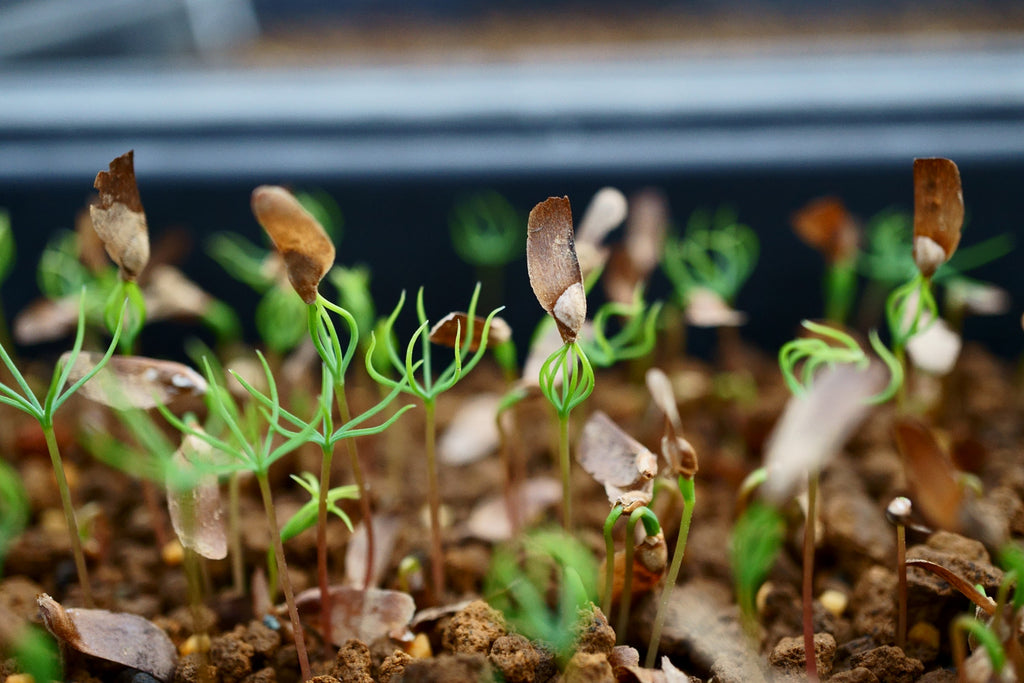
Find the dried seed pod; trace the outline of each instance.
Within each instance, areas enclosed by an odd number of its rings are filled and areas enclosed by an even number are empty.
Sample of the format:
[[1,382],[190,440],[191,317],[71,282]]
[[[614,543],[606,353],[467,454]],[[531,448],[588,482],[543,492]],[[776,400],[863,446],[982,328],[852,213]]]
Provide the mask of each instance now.
[[626,491],[639,491],[650,494],[653,488],[653,479],[657,473],[657,458],[645,447],[622,430],[604,412],[596,411],[588,420],[584,427],[577,451],[577,459],[584,470],[604,486],[610,503],[615,504]]
[[295,290],[306,304],[311,304],[316,300],[318,284],[334,263],[336,249],[321,225],[299,202],[290,192],[280,186],[259,186],[252,192],[251,203],[252,211],[260,224],[270,237],[284,261],[289,280]]
[[964,216],[964,206],[959,172],[955,163],[946,158],[920,158],[914,160],[914,243],[913,250],[915,262],[923,275],[930,277],[938,267],[952,256],[959,244]]
[[961,527],[961,509],[963,501],[963,492],[957,481],[955,469],[931,431],[920,421],[909,417],[899,420],[894,427],[897,445],[903,457],[907,481],[917,505],[928,522],[943,529],[955,530]]
[[575,251],[571,207],[567,197],[552,197],[536,205],[528,217],[527,261],[530,284],[543,309],[554,317],[563,341],[567,343],[575,341],[586,317],[586,297],[579,262]]
[[[218,560],[227,557],[227,536],[223,521],[219,486],[215,474],[198,475],[194,486],[183,491],[168,483],[167,488],[168,510],[174,530],[183,547],[189,548],[207,559]],[[210,462],[214,456],[212,447],[200,438],[190,434],[183,437],[181,445],[173,457],[174,464],[181,472],[196,471],[196,461]]]
[[582,272],[585,276],[594,270],[602,267],[608,257],[608,248],[602,244],[606,235],[619,226],[627,216],[628,204],[625,196],[617,189],[610,186],[601,189],[593,196],[580,222],[576,242],[576,246]]
[[[433,343],[451,348],[455,348],[457,331],[460,335],[459,344],[465,344],[465,334],[468,329],[468,315],[464,312],[452,312],[445,316],[432,327],[429,333],[429,339]],[[495,315],[492,319],[488,332],[487,347],[492,348],[511,339],[511,328],[505,320]],[[468,350],[471,354],[478,349],[481,341],[486,318],[474,315],[473,337]]]
[[94,609],[65,608],[44,592],[37,599],[41,617],[46,627],[63,646],[80,653],[142,671],[161,681],[173,680],[178,654],[173,643],[164,631],[143,617],[131,614],[110,612],[106,610]]
[[[81,393],[91,400],[118,409],[138,408],[147,409],[179,399],[203,396],[207,389],[207,381],[191,368],[180,363],[137,356],[112,356],[101,370],[81,387]],[[69,374],[69,382],[73,383],[90,372],[102,358],[103,354],[96,352],[80,352]],[[62,355],[60,363],[67,363],[71,352]]]
[[109,170],[98,172],[93,185],[99,192],[99,202],[89,207],[93,228],[103,241],[107,253],[118,266],[122,279],[134,281],[145,267],[149,259],[150,252],[147,222],[136,183],[133,162],[133,150],[110,161]]
[[813,200],[792,215],[791,223],[795,232],[803,241],[823,254],[827,262],[834,263],[845,261],[856,255],[858,239],[858,230],[854,219],[840,200],[834,197],[824,197]]

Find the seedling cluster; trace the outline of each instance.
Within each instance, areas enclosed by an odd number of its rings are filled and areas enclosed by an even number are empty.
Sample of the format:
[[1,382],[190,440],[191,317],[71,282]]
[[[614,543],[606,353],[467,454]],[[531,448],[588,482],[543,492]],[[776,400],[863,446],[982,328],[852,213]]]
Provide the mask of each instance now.
[[[934,650],[964,674],[983,656],[994,676],[1024,673],[1022,635],[1024,552],[1007,525],[995,529],[985,516],[983,481],[954,467],[938,416],[944,399],[921,389],[954,366],[968,293],[963,270],[1006,251],[1003,238],[976,245],[957,263],[964,209],[958,169],[947,159],[916,159],[913,220],[892,212],[880,214],[864,230],[837,198],[817,199],[792,215],[794,230],[825,257],[824,321],[803,321],[801,335],[780,348],[771,386],[747,368],[751,400],[729,402],[694,368],[679,337],[687,325],[735,329],[746,317],[734,308],[761,251],[756,232],[728,209],[695,211],[682,234],[673,234],[666,198],[652,190],[628,198],[610,187],[599,191],[576,224],[568,197],[550,197],[525,214],[494,192],[470,196],[453,209],[449,221],[456,252],[481,273],[465,311],[429,317],[424,287],[415,292],[414,330],[406,341],[398,333],[407,295],[379,319],[367,267],[335,264],[341,210],[328,199],[264,184],[252,191],[251,212],[270,240],[266,249],[230,233],[213,236],[207,251],[232,276],[256,290],[259,349],[244,347],[235,313],[164,264],[151,264],[147,222],[129,151],[96,176],[99,199],[83,214],[78,231],[51,241],[38,268],[50,324],[23,313],[10,329],[0,309],[0,406],[34,421],[50,459],[75,569],[74,592],[50,584],[38,600],[43,621],[60,647],[22,619],[0,625],[0,651],[37,680],[57,680],[71,652],[167,681],[187,666],[212,680],[221,653],[203,610],[231,596],[249,604],[246,612],[294,648],[293,674],[305,680],[350,656],[355,640],[389,642],[395,654],[366,668],[370,678],[459,641],[430,629],[467,597],[482,597],[503,613],[503,628],[529,639],[531,651],[570,678],[584,663],[584,632],[608,628],[619,647],[597,653],[620,680],[651,680],[656,664],[671,681],[684,661],[706,675],[720,658],[741,652],[761,675],[782,629],[765,604],[789,571],[775,569],[780,556],[799,563],[802,652],[816,648],[816,581],[824,570],[819,527],[832,524],[823,479],[863,422],[886,414],[889,452],[900,453],[901,483],[877,487],[889,496],[863,514],[894,526],[892,624],[871,637],[911,652],[910,630],[922,608],[907,598],[918,572],[936,573],[978,606],[979,612],[936,625],[949,635]],[[182,565],[193,623],[172,640],[150,620],[124,612],[106,573],[108,537],[91,556],[83,547],[82,495],[62,458],[75,444],[58,436],[63,406],[80,442],[99,464],[141,484],[148,523],[168,572]],[[907,541],[937,528],[975,536],[1000,551],[1001,574],[994,601],[944,564],[914,557]],[[139,355],[144,326],[165,315],[185,315],[215,330],[217,350],[190,343],[195,367]],[[509,326],[490,304],[521,258],[542,312],[521,368]],[[0,581],[36,511],[14,459],[0,462]],[[468,423],[449,417],[470,406],[468,373],[494,362],[496,383],[488,414],[455,438],[457,466],[439,457],[439,433]],[[720,553],[731,561],[732,596],[740,612],[672,609],[709,573]],[[24,345],[74,332],[71,350],[57,361],[45,392],[37,371],[14,355],[12,336]],[[864,300],[885,296],[876,313],[883,329],[850,330],[861,275],[867,280]],[[688,552],[692,527],[728,522],[732,536]],[[14,228],[0,212],[0,284],[15,258]],[[729,648],[709,642],[712,622],[741,628],[747,641]],[[268,542],[255,553],[245,513],[258,499]],[[485,548],[487,569],[467,579],[464,543]],[[462,510],[444,492],[481,483],[487,487]],[[826,677],[817,657],[802,656],[808,681]],[[771,437],[750,437],[762,416],[770,416]],[[486,477],[487,458],[501,452],[500,475]],[[116,647],[94,639],[100,631],[122,633]],[[656,301],[658,267],[672,299]],[[501,667],[489,641],[474,653]],[[626,235],[613,247],[605,237],[624,222]],[[300,544],[315,527],[315,560]],[[709,420],[700,410],[714,402],[721,414]],[[348,462],[333,459],[343,442]],[[979,646],[968,659],[967,635]],[[935,286],[947,292],[944,311]]]

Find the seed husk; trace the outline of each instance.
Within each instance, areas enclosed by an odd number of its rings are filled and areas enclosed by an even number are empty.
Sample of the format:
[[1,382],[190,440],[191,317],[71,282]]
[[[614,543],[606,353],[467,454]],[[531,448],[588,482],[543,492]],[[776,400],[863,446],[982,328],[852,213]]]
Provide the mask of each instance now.
[[[964,216],[964,208],[960,176],[956,163],[944,158],[919,158],[914,161],[914,260],[923,275],[930,277],[941,264],[952,256],[959,244]],[[941,249],[941,253],[935,249],[935,244]]]
[[99,201],[89,207],[93,228],[102,240],[109,256],[119,267],[121,277],[126,280],[135,281],[148,262],[150,253],[147,223],[136,182],[133,163],[133,151],[131,150],[109,162],[109,171],[99,171],[93,185],[99,192]]
[[575,249],[571,207],[567,197],[552,197],[534,206],[528,218],[527,261],[530,284],[541,306],[554,318],[564,342],[569,343],[576,340],[586,316],[586,299],[580,266]]
[[253,213],[274,244],[284,261],[289,280],[295,290],[306,304],[312,304],[316,300],[318,284],[334,263],[335,247],[321,225],[287,189],[277,186],[259,186],[252,192],[251,205]]

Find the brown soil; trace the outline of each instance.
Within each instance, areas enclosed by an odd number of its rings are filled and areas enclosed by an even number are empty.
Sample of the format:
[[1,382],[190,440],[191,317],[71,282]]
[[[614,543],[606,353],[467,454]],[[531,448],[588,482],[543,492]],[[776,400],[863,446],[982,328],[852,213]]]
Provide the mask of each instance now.
[[[791,508],[785,548],[759,596],[760,638],[753,643],[743,634],[733,593],[728,543],[738,484],[760,462],[765,434],[787,398],[773,359],[744,348],[741,357],[722,360],[754,383],[758,394],[741,399],[716,396],[715,369],[691,361],[659,363],[675,381],[685,432],[700,456],[696,511],[682,574],[673,592],[661,652],[694,681],[800,680],[804,658],[800,611],[800,514]],[[831,590],[848,600],[837,612],[815,601],[816,649],[820,673],[834,681],[938,681],[951,680],[950,622],[971,605],[937,576],[916,568],[909,571],[909,640],[904,649],[895,647],[896,593],[894,530],[884,520],[890,498],[908,489],[891,434],[892,408],[877,409],[822,477],[822,521],[816,555],[815,596]],[[68,438],[65,455],[77,505],[94,505],[87,548],[98,607],[142,615],[164,629],[182,653],[174,681],[285,682],[298,680],[297,657],[285,616],[255,620],[252,602],[232,592],[229,561],[205,563],[206,609],[189,610],[184,569],[161,556],[150,516],[136,482],[91,459]],[[545,643],[529,641],[482,600],[413,621],[415,638],[350,641],[340,648],[323,648],[313,619],[305,625],[313,670],[320,681],[550,681],[666,680],[641,673],[633,648],[643,654],[656,607],[653,591],[636,597],[627,631],[617,634],[599,609],[582,616],[571,655],[560,661]],[[1021,465],[1022,395],[1014,371],[979,349],[968,344],[945,390],[925,411],[960,467],[979,477],[984,487],[976,507],[989,526],[1014,539],[1024,531],[1024,469]],[[67,607],[83,603],[44,452],[32,447],[30,422],[4,410],[5,452],[23,475],[31,501],[32,525],[11,548],[0,584],[0,620],[7,626],[23,621],[39,624],[35,595],[46,591]],[[360,451],[374,488],[374,513],[395,515],[399,523],[379,587],[398,588],[398,562],[409,555],[420,558],[428,578],[428,537],[424,521],[422,411],[416,409],[401,418],[392,432],[360,440]],[[447,535],[449,594],[433,601],[414,575],[410,589],[420,608],[481,598],[492,546],[462,532],[474,504],[502,492],[503,471],[496,455],[468,465],[442,467]],[[657,452],[662,423],[651,407],[635,367],[599,374],[595,394],[571,420],[578,429],[589,411],[600,409]],[[979,540],[946,532],[910,532],[908,556],[938,562],[994,595],[1003,576],[992,560],[994,549]],[[518,408],[519,456],[530,476],[555,472],[551,449],[555,434],[545,405],[528,401]],[[600,529],[609,507],[602,488],[574,465],[575,536],[603,559]],[[265,566],[268,540],[255,486],[245,484],[243,504],[246,572]],[[271,468],[282,520],[306,500],[286,474],[317,468],[316,449],[284,459]],[[437,406],[442,430],[467,396],[501,387],[498,371],[482,365]],[[295,590],[315,586],[315,534],[307,531],[285,545]],[[69,658],[66,681],[112,680],[125,672],[82,656]],[[653,502],[672,551],[681,504],[668,486]],[[343,583],[347,529],[334,519],[329,531],[331,583]],[[81,400],[67,406],[62,427],[74,434],[78,419],[106,420]],[[364,377],[351,386],[355,406],[375,400]],[[347,481],[347,458],[337,457],[333,483]],[[358,522],[358,504],[343,500],[346,511]],[[541,523],[557,524],[557,510],[549,509]],[[13,664],[0,658],[0,674],[13,673]],[[208,648],[193,636],[208,632]]]

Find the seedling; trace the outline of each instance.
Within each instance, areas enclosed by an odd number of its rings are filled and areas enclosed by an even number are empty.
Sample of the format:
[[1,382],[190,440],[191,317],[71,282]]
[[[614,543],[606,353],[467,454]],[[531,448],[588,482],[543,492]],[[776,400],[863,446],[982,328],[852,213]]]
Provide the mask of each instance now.
[[[642,521],[646,538],[641,543],[641,547],[650,539],[664,551],[664,537],[656,515],[647,506],[641,506],[631,511],[627,522],[626,533],[623,586],[620,603],[620,609],[616,628],[617,640],[620,644],[623,642],[628,625],[632,602],[635,546],[634,548],[635,531],[638,521]],[[659,569],[664,570],[663,560]],[[664,553],[660,559],[664,560]]]
[[673,555],[659,601],[645,660],[645,667],[651,668],[655,663],[672,591],[677,582],[695,506],[695,491],[694,478],[699,466],[696,451],[682,436],[682,426],[671,385],[666,375],[661,370],[653,369],[647,372],[647,386],[653,400],[665,416],[664,434],[662,438],[662,456],[666,460],[668,473],[675,477],[684,505]]
[[507,264],[522,256],[524,245],[521,230],[521,217],[512,205],[496,191],[486,191],[469,196],[456,204],[449,219],[452,243],[457,253],[464,261],[477,268],[477,279],[486,285],[485,289],[495,301],[501,301],[502,282],[501,271]]
[[791,220],[794,230],[803,241],[821,252],[826,261],[825,290],[825,316],[831,322],[842,325],[848,316],[856,291],[856,267],[858,256],[859,228],[840,200],[830,197],[813,200],[793,215]]
[[[295,635],[295,642],[302,676],[305,681],[311,676],[304,637],[289,576],[268,477],[269,466],[311,438],[321,420],[319,414],[311,421],[303,423],[282,408],[279,400],[276,382],[265,361],[261,356],[269,392],[269,397],[251,390],[254,396],[264,402],[266,409],[262,414],[263,422],[259,434],[248,434],[241,423],[238,407],[228,390],[219,384],[207,361],[205,368],[209,389],[207,394],[210,410],[222,421],[230,435],[229,440],[224,440],[199,429],[174,415],[162,405],[157,406],[163,416],[182,433],[200,439],[228,457],[229,461],[216,468],[221,473],[245,470],[252,472],[258,483],[281,577],[281,581]],[[300,432],[290,432],[280,425],[281,417],[304,425]],[[286,434],[286,441],[274,447],[274,436],[277,431]]]
[[53,426],[54,414],[79,388],[100,371],[113,354],[120,336],[120,322],[124,316],[124,305],[112,339],[105,353],[88,372],[68,386],[71,371],[82,349],[85,330],[85,292],[82,292],[76,337],[71,351],[64,362],[58,364],[43,400],[38,399],[4,347],[0,344],[0,358],[17,384],[21,392],[0,381],[0,402],[18,409],[30,415],[40,424],[57,481],[79,580],[86,605],[91,606],[93,602],[91,587],[75,514]]
[[[628,304],[608,302],[600,307],[594,317],[592,327],[593,339],[580,341],[592,364],[601,367],[610,367],[621,361],[644,357],[653,350],[656,339],[657,320],[662,308],[661,302],[657,302],[648,307],[643,299],[642,289],[638,287],[635,291],[633,301]],[[617,332],[609,336],[607,328],[609,319],[615,316],[624,320]]]
[[[401,379],[396,380],[386,376],[373,365],[373,350],[376,344],[376,334],[371,339],[371,347],[366,356],[366,368],[371,377],[394,392],[402,391],[419,397],[423,404],[425,413],[425,440],[428,475],[428,497],[431,525],[431,576],[435,599],[441,599],[444,589],[444,564],[440,518],[440,490],[437,471],[435,410],[438,397],[452,387],[478,364],[486,350],[492,321],[501,308],[492,310],[485,320],[479,335],[475,337],[477,321],[476,309],[480,288],[479,282],[475,288],[466,314],[467,328],[464,335],[459,325],[455,336],[454,359],[436,378],[432,372],[429,324],[424,305],[422,287],[417,293],[416,312],[420,325],[409,340],[403,361],[395,344],[392,333],[393,325],[404,305],[405,295],[404,290],[397,305],[387,320],[382,336],[392,368]],[[417,343],[420,347],[421,359],[414,361]],[[420,371],[422,379],[417,379],[416,372]],[[475,344],[476,350],[469,355]]]
[[579,619],[579,610],[588,606],[595,591],[597,570],[590,552],[575,538],[559,530],[532,531],[524,537],[497,549],[492,559],[491,566],[485,581],[484,592],[489,603],[504,614],[506,619],[516,630],[529,638],[544,641],[550,645],[563,662],[569,655],[574,636],[573,630]]
[[901,496],[893,499],[887,507],[886,512],[886,517],[896,528],[897,565],[898,585],[898,614],[896,636],[896,645],[901,648],[905,647],[907,630],[907,591],[906,560],[906,529],[912,509],[912,503],[908,498]]
[[[9,215],[6,210],[0,209],[0,286],[7,279],[14,265],[16,254],[13,232],[11,228]],[[0,302],[0,344],[9,349],[13,348],[6,315],[1,300]]]
[[784,540],[784,521],[778,510],[773,506],[758,502],[754,502],[743,510],[736,520],[733,530],[731,549],[731,556],[737,600],[741,612],[744,629],[751,640],[757,643],[757,618],[756,595],[775,562]]

